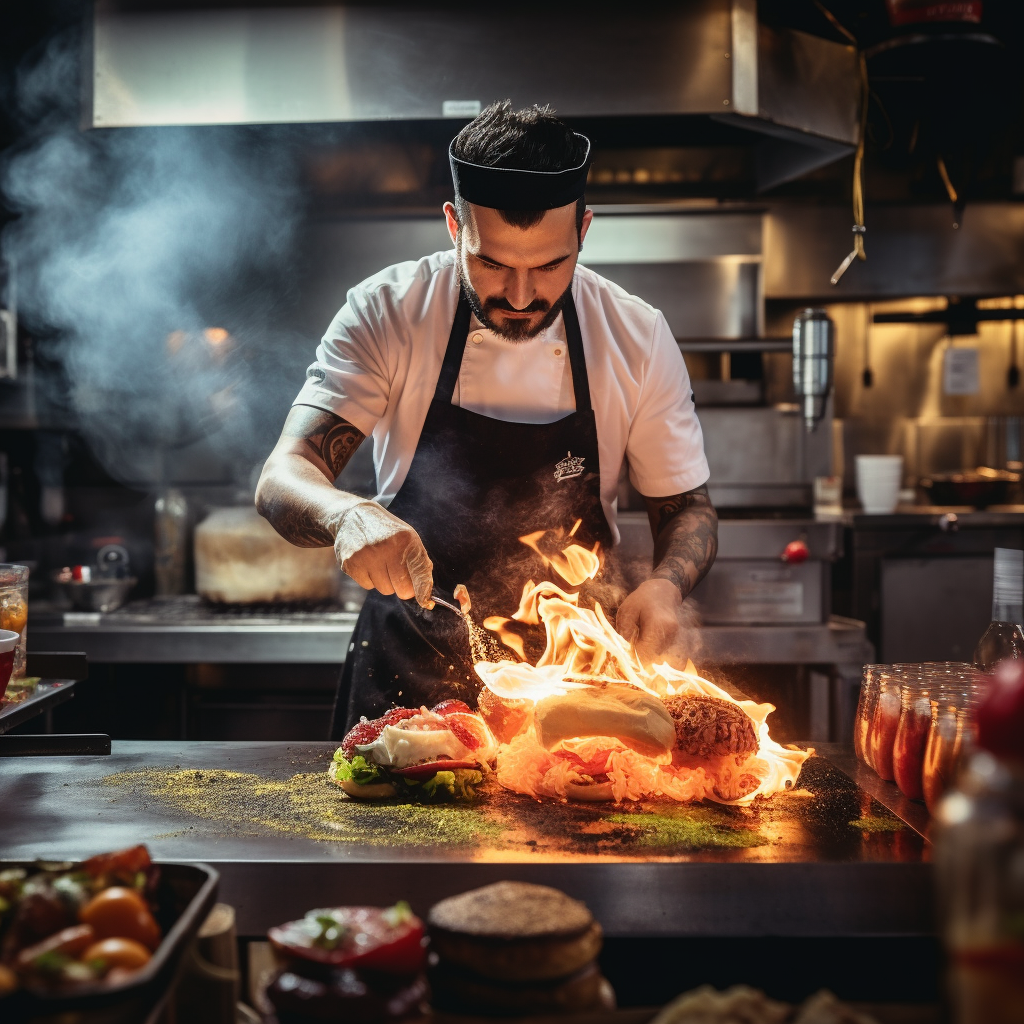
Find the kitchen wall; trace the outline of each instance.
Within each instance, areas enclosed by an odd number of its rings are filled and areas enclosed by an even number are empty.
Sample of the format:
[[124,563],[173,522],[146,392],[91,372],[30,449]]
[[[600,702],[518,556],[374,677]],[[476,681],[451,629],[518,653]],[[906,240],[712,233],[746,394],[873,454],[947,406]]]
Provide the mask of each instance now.
[[[871,453],[904,455],[905,486],[914,486],[920,477],[933,473],[953,472],[985,465],[1001,468],[1021,458],[1021,418],[1024,413],[1024,384],[1010,385],[1010,368],[1024,365],[1024,322],[981,322],[975,335],[950,337],[943,324],[876,324],[871,321],[876,313],[895,312],[919,313],[946,308],[944,298],[917,298],[876,302],[829,303],[825,307],[836,323],[835,399],[837,472],[843,473],[848,487],[853,488],[854,455]],[[950,350],[976,351],[977,365],[976,390],[968,394],[947,394],[943,370]],[[784,333],[791,323],[793,309],[775,306],[769,316],[769,332]],[[980,308],[1024,307],[1024,295],[1009,296],[979,301]]]

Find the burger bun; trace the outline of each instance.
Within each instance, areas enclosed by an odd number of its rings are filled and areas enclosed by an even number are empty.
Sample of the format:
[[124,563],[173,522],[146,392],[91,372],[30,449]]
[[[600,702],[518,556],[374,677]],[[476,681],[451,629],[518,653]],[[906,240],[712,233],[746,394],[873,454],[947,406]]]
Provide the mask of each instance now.
[[597,783],[581,783],[565,782],[566,798],[583,802],[614,802],[614,796],[611,782]]
[[349,796],[359,799],[368,800],[387,799],[397,795],[397,791],[391,783],[381,782],[362,785],[351,779],[335,780]]

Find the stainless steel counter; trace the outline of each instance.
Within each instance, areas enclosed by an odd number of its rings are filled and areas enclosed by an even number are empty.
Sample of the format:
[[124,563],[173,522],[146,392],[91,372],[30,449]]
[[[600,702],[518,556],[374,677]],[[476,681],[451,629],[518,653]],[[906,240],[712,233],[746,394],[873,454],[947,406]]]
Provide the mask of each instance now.
[[[339,663],[345,659],[357,614],[335,609],[314,610],[216,609],[202,603],[196,596],[133,603],[111,614],[53,613],[31,619],[32,648],[41,651],[77,650],[86,652],[91,663],[263,663],[296,664]],[[863,665],[874,658],[862,623],[836,616],[824,624],[705,627],[699,631],[699,647],[692,656],[700,664],[836,664]]]
[[145,841],[157,859],[211,862],[221,874],[221,898],[236,907],[240,935],[256,935],[319,904],[409,900],[420,913],[441,897],[504,878],[550,883],[587,902],[609,936],[921,936],[933,933],[931,870],[920,831],[883,807],[834,765],[831,746],[806,763],[796,790],[749,809],[654,804],[633,808],[539,802],[494,788],[472,807],[419,808],[351,802],[323,777],[334,743],[115,742],[109,757],[11,758],[0,763],[0,804],[4,809],[0,857],[69,859]]

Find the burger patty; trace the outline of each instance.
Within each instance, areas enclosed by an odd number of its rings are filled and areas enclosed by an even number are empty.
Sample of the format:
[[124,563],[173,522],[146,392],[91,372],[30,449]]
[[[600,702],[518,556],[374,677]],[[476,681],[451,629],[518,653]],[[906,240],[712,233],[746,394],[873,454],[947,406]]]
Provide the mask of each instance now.
[[740,707],[728,701],[703,695],[695,696],[679,696],[665,699],[664,704],[674,723],[677,748],[689,755],[702,758],[749,754],[757,751],[758,743],[753,722]]

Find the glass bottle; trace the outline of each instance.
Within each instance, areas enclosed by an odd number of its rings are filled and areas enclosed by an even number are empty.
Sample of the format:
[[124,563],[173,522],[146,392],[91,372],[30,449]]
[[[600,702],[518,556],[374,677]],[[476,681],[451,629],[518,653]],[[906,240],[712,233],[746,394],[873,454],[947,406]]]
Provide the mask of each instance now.
[[982,671],[989,672],[1002,660],[1024,660],[1024,550],[994,548],[992,621],[979,641],[974,654],[974,665]]
[[944,798],[938,808],[935,847],[936,875],[939,887],[939,911],[949,959],[950,999],[956,1024],[1007,1024],[1024,1020],[1024,762],[1000,760],[984,750],[973,754],[956,788]]
[[0,563],[0,628],[18,633],[19,637],[14,651],[13,666],[11,680],[21,680],[26,675],[26,651],[27,635],[29,570],[28,566]]

